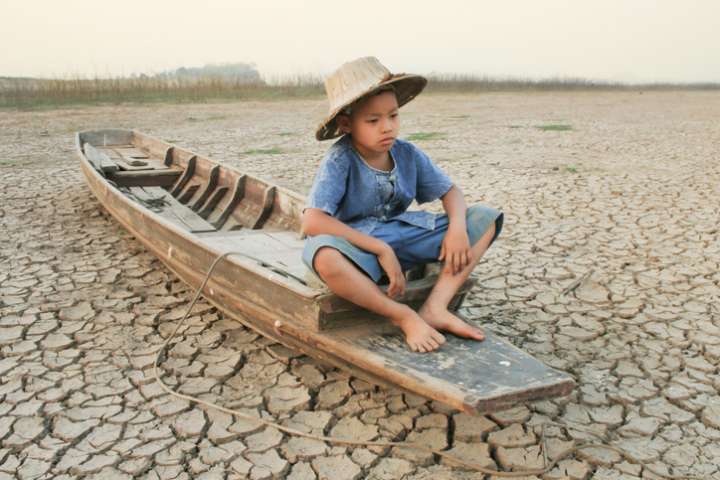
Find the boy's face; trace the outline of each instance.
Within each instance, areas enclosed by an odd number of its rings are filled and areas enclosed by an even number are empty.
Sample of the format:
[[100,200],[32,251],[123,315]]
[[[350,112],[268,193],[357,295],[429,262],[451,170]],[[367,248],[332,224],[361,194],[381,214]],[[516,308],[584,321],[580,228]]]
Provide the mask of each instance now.
[[338,122],[343,132],[351,134],[354,145],[361,155],[368,157],[376,156],[388,152],[392,146],[399,133],[399,122],[398,105],[395,93],[391,91],[387,91],[372,96],[354,108],[350,116],[342,115],[338,117]]

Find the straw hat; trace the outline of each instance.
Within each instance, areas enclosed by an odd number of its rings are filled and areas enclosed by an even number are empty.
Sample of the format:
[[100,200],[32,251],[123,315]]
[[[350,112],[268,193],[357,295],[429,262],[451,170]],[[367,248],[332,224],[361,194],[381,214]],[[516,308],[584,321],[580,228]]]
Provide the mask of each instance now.
[[332,139],[341,135],[336,122],[336,116],[343,110],[362,97],[383,87],[392,86],[396,94],[399,107],[406,104],[421,92],[427,83],[426,79],[420,75],[408,74],[393,74],[374,57],[363,57],[344,64],[340,67],[325,80],[325,87],[330,104],[328,116],[319,126],[315,135],[318,140]]

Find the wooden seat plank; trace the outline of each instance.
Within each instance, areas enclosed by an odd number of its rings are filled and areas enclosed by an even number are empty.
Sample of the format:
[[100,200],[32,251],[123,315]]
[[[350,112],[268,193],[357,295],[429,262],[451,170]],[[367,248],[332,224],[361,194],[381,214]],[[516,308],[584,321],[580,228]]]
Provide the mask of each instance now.
[[285,245],[289,247],[302,250],[304,248],[304,244],[305,240],[301,238],[299,233],[291,231],[278,231],[276,232],[267,232],[268,236],[281,242]]
[[160,158],[151,158],[139,149],[132,147],[114,147],[103,147],[103,150],[119,165],[121,169],[129,171],[142,170],[167,170],[168,168]]
[[150,159],[150,157],[147,153],[140,149],[135,147],[115,147],[115,150],[125,158],[140,159]]
[[208,244],[221,251],[225,251],[238,250],[253,256],[268,254],[275,254],[282,251],[288,250],[288,247],[283,243],[271,237],[264,232],[256,230],[244,229],[235,231],[226,231],[216,234],[209,235],[201,237],[203,242]]
[[302,261],[302,245],[289,246],[272,235],[261,230],[242,229],[235,231],[220,231],[198,235],[202,242],[220,252],[237,251],[249,256],[258,261],[271,266],[276,269],[275,273],[287,272],[287,282],[305,284],[305,278],[306,269]]

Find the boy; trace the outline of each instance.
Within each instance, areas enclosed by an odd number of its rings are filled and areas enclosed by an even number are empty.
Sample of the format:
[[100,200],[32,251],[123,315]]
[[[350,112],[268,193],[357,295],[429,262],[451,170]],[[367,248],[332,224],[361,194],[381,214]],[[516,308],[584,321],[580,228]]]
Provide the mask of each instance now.
[[[398,108],[414,98],[426,86],[427,80],[419,75],[391,74],[375,57],[366,57],[344,64],[326,80],[325,84],[330,103],[330,114],[317,130],[316,138],[321,141],[346,134],[330,148],[319,168],[303,214],[302,229],[308,235],[302,259],[336,294],[358,305],[388,318],[403,331],[409,347],[417,353],[436,350],[445,340],[442,331],[477,340],[485,339],[482,331],[467,324],[447,309],[448,304],[502,228],[502,212],[479,205],[467,209],[460,189],[416,146],[398,139],[399,127]],[[444,267],[429,297],[418,312],[394,300],[405,288],[404,271],[415,265],[444,259]],[[413,200],[423,203],[442,198],[445,216],[422,211],[405,211]],[[376,284],[385,273],[389,281],[387,296]]]

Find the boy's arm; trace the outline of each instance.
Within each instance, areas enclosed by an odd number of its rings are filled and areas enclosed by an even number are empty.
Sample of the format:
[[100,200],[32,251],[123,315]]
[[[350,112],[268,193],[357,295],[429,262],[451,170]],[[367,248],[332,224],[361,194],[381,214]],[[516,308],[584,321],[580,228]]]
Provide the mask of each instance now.
[[392,298],[405,293],[405,278],[398,260],[392,248],[385,242],[350,227],[341,221],[329,215],[321,209],[313,208],[308,208],[303,212],[302,227],[303,232],[309,235],[329,234],[345,238],[351,243],[361,249],[373,253],[378,257],[378,261],[389,279],[387,294]]
[[323,234],[335,235],[346,239],[351,243],[359,248],[375,254],[380,255],[386,248],[390,248],[388,244],[369,235],[364,234],[339,220],[329,215],[320,209],[314,208],[306,208],[303,214],[302,223],[302,229],[305,234],[312,236]]
[[462,191],[454,184],[443,197],[441,197],[444,209],[449,218],[450,228],[461,228],[464,232],[466,229],[466,214],[467,208]]
[[453,274],[459,273],[462,270],[470,263],[471,255],[466,223],[466,214],[467,208],[462,191],[454,184],[447,193],[441,197],[444,209],[448,216],[449,220],[449,227],[441,246],[441,252],[438,260],[445,260],[446,267],[452,270]]
[[442,170],[436,165],[431,160],[422,150],[413,145],[413,152],[417,169],[417,185],[416,200],[420,203],[432,201],[438,198],[442,199],[443,206],[449,218],[449,226],[442,243],[439,259],[445,261],[445,270],[456,274],[465,268],[470,262],[471,255],[468,234],[466,228],[466,206],[462,192]]

